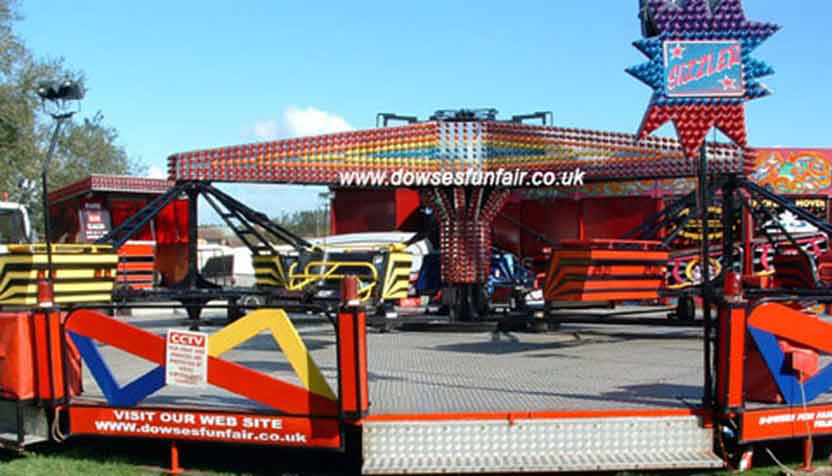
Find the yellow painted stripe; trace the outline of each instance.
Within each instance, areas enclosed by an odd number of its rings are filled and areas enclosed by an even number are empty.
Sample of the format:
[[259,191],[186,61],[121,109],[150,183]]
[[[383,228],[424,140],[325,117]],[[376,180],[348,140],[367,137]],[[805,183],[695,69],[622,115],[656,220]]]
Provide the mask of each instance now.
[[62,296],[56,293],[54,297],[54,301],[59,304],[73,303],[102,302],[109,302],[112,300],[112,296],[110,292],[102,294],[88,294],[72,296]]
[[[110,253],[98,255],[96,254],[80,254],[76,255],[64,254],[59,254],[53,255],[53,265],[68,264],[87,264],[92,266],[97,265],[108,265],[115,266],[118,261],[118,255]],[[22,264],[28,263],[43,264],[47,263],[48,257],[44,254],[6,254],[0,256],[0,261],[9,263]]]
[[[115,280],[118,257],[109,247],[92,247],[84,245],[59,246],[53,256],[53,264],[55,271],[54,289],[56,302],[64,303],[101,301],[106,302],[111,301],[111,293]],[[9,248],[12,253],[0,254],[0,304],[32,304],[37,302],[37,270],[33,269],[36,265],[47,264],[47,255],[42,252],[31,253],[33,248],[37,251],[45,251],[44,246],[14,245]],[[73,280],[95,278],[95,270],[108,270],[110,275],[90,282],[78,283]],[[7,267],[12,265],[29,269],[8,271]],[[11,280],[28,281],[10,287]],[[82,252],[67,254],[62,251],[89,251],[93,252]],[[71,296],[60,296],[64,293],[84,293]],[[80,265],[84,268],[75,268]]]
[[53,284],[54,291],[55,293],[70,292],[79,292],[83,291],[92,292],[98,292],[111,290],[114,284],[113,281],[106,281],[82,283],[63,283],[58,281]]
[[[37,285],[37,271],[17,271],[4,274],[0,280],[0,290],[5,289],[11,280],[28,281],[30,285]],[[54,282],[56,286],[75,279],[84,278],[94,278],[92,271],[87,275],[66,276],[65,270],[56,270],[56,277]],[[84,284],[110,283],[114,282],[115,276],[115,271],[113,271],[110,277],[102,277],[93,282]],[[22,283],[17,285],[24,285]]]
[[[82,285],[67,285],[61,286],[54,284],[54,293],[56,300],[60,294],[65,293],[83,291],[87,293],[93,293],[99,296],[106,296],[105,299],[96,299],[104,302],[108,302],[112,300],[111,294],[113,287],[113,283],[89,283]],[[37,300],[37,283],[11,286],[0,295],[0,304],[12,304],[16,296],[23,295],[27,295]],[[89,295],[78,294],[73,296],[66,296],[62,298],[65,302],[90,302]]]
[[208,337],[208,351],[210,356],[217,357],[255,336],[265,329],[270,330],[275,341],[286,356],[305,388],[310,392],[335,400],[335,395],[314,361],[304,343],[284,311],[279,309],[260,309],[252,312]]

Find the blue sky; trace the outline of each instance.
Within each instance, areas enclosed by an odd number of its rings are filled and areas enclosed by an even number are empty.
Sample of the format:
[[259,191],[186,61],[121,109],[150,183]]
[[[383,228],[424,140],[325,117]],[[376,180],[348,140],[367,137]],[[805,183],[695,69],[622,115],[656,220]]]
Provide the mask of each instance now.
[[[373,127],[376,112],[395,112],[425,117],[438,108],[495,107],[505,115],[552,109],[557,125],[632,132],[637,128],[650,96],[650,89],[626,74],[624,69],[645,59],[630,43],[640,36],[636,0],[443,1],[423,0],[413,2],[371,1],[146,1],[138,2],[21,0],[23,19],[15,29],[39,56],[64,57],[68,65],[86,72],[88,92],[82,108],[86,115],[101,109],[108,124],[117,127],[128,153],[141,159],[157,173],[165,168],[167,155],[176,152],[349,127]],[[755,146],[830,146],[828,112],[832,107],[832,95],[828,94],[832,40],[828,32],[832,4],[819,0],[745,0],[748,18],[782,24],[783,29],[757,50],[756,56],[773,65],[777,74],[763,80],[776,94],[747,105],[749,140]],[[232,192],[268,213],[318,206],[317,189],[297,189],[276,195],[276,187],[234,186]]]

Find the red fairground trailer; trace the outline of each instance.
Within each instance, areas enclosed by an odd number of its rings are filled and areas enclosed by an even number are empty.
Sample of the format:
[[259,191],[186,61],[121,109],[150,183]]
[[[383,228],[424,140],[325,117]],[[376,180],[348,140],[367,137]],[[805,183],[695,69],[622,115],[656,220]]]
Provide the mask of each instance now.
[[[49,197],[54,242],[79,243],[93,243],[171,187],[173,182],[162,179],[104,175],[93,175],[50,192]],[[119,249],[119,259],[117,285],[134,289],[149,289],[159,280],[171,283],[178,282],[184,274],[186,264],[184,251],[187,247],[188,237],[188,225],[187,202],[179,199],[167,207],[152,221]]]
[[[636,45],[650,60],[627,70],[655,90],[637,135],[552,126],[542,112],[499,121],[494,110],[437,111],[427,122],[405,117],[406,125],[185,152],[169,157],[170,179],[177,182],[167,199],[180,190],[189,194],[190,276],[195,283],[196,196],[212,182],[296,183],[345,187],[342,174],[426,172],[452,177],[461,167],[499,174],[569,173],[580,167],[590,182],[686,180],[695,176],[699,211],[701,282],[688,287],[702,301],[700,323],[693,328],[604,327],[579,324],[560,334],[446,333],[368,334],[355,276],[344,277],[337,316],[290,315],[280,309],[264,306],[223,322],[205,323],[202,332],[184,329],[182,319],[158,304],[158,313],[125,323],[88,307],[56,307],[44,295],[35,309],[7,314],[3,350],[10,360],[32,358],[33,366],[14,369],[15,378],[2,379],[1,440],[17,448],[38,440],[62,441],[75,435],[163,439],[170,442],[172,461],[177,461],[177,442],[194,441],[324,449],[353,454],[366,474],[443,473],[570,472],[742,466],[760,442],[800,438],[806,443],[806,465],[811,464],[813,438],[832,435],[832,363],[821,367],[820,353],[832,353],[832,324],[804,310],[808,304],[832,302],[826,269],[819,280],[812,255],[782,223],[786,211],[829,237],[832,225],[760,183],[746,139],[744,101],[768,94],[758,79],[773,71],[748,53],[777,30],[775,25],[747,20],[738,0],[672,2],[640,1],[643,35]],[[475,186],[452,183],[411,186],[438,223],[444,297],[460,316],[476,314],[481,287],[489,277],[493,226],[518,186],[515,182]],[[618,299],[660,297],[660,264],[671,257],[651,241],[592,241],[578,225],[578,240],[557,251],[545,288],[551,299],[589,300],[594,293]],[[764,235],[772,248],[773,278],[766,288],[755,281],[753,252],[738,253],[739,232]],[[680,140],[648,137],[667,121],[674,121]],[[710,272],[711,241],[721,241],[722,271]],[[693,217],[674,205],[667,217],[680,230]],[[704,143],[714,126],[723,131],[733,143]],[[405,222],[409,207],[397,208],[387,221]],[[243,221],[233,211],[263,218],[237,205],[223,219]],[[201,287],[198,299],[216,298],[216,288]],[[137,228],[151,217],[142,210],[132,219]],[[716,205],[722,212],[716,224],[707,213]],[[543,119],[543,126],[525,124],[527,118]]]

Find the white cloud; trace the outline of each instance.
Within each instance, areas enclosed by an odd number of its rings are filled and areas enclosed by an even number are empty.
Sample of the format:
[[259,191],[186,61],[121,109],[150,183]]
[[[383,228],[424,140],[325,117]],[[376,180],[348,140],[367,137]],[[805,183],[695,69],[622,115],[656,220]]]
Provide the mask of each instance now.
[[353,130],[352,126],[342,117],[310,106],[305,108],[290,106],[284,110],[280,121],[270,119],[256,120],[249,132],[259,141],[274,140],[282,138],[319,135]]
[[294,106],[290,106],[284,110],[283,117],[286,135],[291,137],[317,135],[347,131],[354,129],[345,119],[340,116],[323,111],[314,107],[299,108]]
[[168,175],[167,171],[163,170],[162,168],[155,165],[150,165],[147,175],[149,178],[160,179],[167,179]]
[[263,120],[259,121],[256,121],[253,127],[253,133],[258,140],[274,140],[278,138],[279,134],[278,123],[274,120]]

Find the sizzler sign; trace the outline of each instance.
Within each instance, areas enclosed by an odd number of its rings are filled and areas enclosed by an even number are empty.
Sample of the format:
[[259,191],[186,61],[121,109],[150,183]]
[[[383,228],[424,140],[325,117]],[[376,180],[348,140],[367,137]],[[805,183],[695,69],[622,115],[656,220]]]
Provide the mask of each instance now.
[[665,92],[668,97],[736,97],[743,96],[745,92],[742,74],[742,51],[740,41],[668,40],[663,42],[665,73]]

